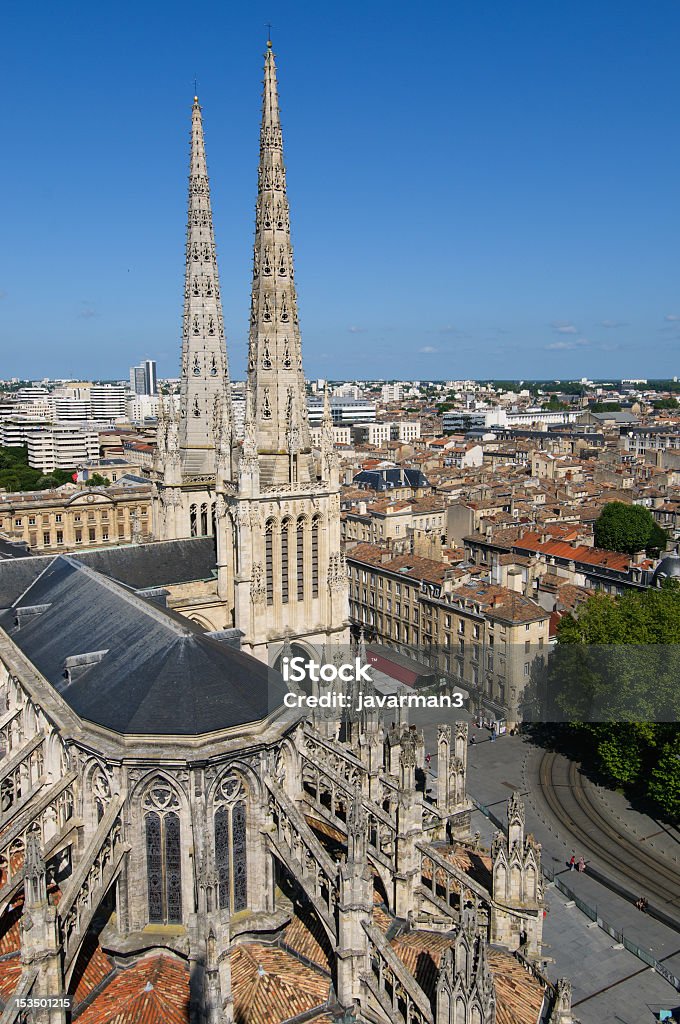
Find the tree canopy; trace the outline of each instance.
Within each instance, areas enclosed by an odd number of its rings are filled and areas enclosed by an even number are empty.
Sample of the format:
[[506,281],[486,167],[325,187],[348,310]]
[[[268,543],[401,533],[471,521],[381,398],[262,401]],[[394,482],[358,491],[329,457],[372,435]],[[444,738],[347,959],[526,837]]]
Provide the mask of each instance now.
[[633,554],[642,550],[650,551],[664,549],[667,539],[666,532],[658,525],[650,511],[642,506],[626,504],[622,502],[613,502],[606,504],[594,525],[594,538],[596,546],[608,550]]
[[680,613],[680,582],[668,579],[660,589],[632,592],[616,598],[596,593],[578,610],[578,616],[566,615],[558,625],[556,645],[546,664],[537,667],[534,683],[542,720],[559,724],[568,748],[578,750],[611,782],[653,802],[656,807],[675,820],[680,819]]
[[0,486],[9,492],[18,491],[41,490],[58,486],[71,481],[71,471],[55,470],[45,475],[42,470],[30,467],[28,463],[26,446],[0,447]]

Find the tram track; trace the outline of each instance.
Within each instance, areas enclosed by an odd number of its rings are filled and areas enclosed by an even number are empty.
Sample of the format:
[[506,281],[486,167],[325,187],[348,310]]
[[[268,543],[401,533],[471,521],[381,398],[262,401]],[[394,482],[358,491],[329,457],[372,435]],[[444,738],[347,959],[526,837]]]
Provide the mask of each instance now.
[[591,855],[605,867],[609,867],[625,878],[635,882],[635,891],[653,897],[680,918],[680,871],[674,870],[668,860],[642,848],[602,815],[589,793],[576,764],[562,760],[553,751],[543,755],[539,767],[539,784],[542,797],[556,819],[583,848],[584,856]]

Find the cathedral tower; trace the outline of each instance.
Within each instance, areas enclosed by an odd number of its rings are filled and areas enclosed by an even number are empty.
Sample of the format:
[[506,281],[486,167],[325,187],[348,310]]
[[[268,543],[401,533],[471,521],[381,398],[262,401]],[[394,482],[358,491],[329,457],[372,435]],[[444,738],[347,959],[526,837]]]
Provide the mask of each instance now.
[[214,484],[218,478],[225,482],[231,478],[232,423],[231,400],[223,318],[217,264],[201,109],[196,95],[192,110],[182,340],[180,406],[178,418],[172,407],[160,409],[158,436],[158,490],[156,535],[165,538],[212,534],[214,521]]
[[288,636],[317,651],[324,643],[348,643],[348,592],[346,563],[340,549],[340,509],[337,457],[325,443],[318,461],[311,451],[291,244],[289,215],[274,53],[268,41],[265,62],[260,145],[244,439],[236,472],[236,493],[218,484],[218,589],[221,598],[233,609],[233,624],[243,632],[243,647],[264,660],[277,652]]

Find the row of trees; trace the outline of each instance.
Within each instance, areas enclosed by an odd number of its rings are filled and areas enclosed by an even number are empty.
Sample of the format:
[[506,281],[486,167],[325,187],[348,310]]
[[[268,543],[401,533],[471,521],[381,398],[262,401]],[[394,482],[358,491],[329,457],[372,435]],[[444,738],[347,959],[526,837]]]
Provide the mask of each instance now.
[[651,803],[671,820],[680,820],[680,608],[680,580],[667,580],[661,588],[629,593],[617,598],[597,593],[582,606],[577,617],[568,614],[559,622],[556,646],[545,665],[537,665],[533,680],[536,709],[543,722],[555,723],[562,745],[602,774],[611,783]]

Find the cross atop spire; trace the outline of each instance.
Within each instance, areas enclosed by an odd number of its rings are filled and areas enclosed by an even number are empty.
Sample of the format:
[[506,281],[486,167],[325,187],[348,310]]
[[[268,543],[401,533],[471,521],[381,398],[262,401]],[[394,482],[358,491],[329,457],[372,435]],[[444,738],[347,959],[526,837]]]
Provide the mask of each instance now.
[[265,57],[259,165],[248,368],[248,378],[253,397],[262,485],[309,482],[311,478],[311,452],[293,265],[275,60],[269,39]]
[[190,156],[182,353],[179,443],[183,476],[214,474],[216,469],[215,409],[217,404],[220,410],[219,421],[222,432],[231,435],[231,403],[223,317],[220,295],[201,107],[196,93],[193,99]]

